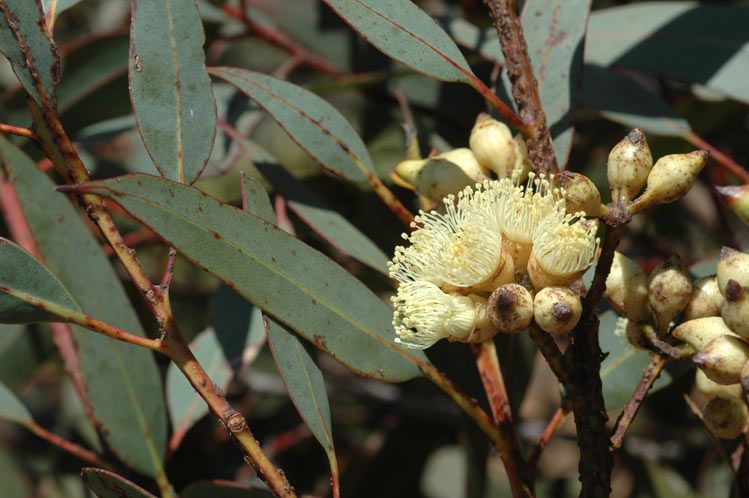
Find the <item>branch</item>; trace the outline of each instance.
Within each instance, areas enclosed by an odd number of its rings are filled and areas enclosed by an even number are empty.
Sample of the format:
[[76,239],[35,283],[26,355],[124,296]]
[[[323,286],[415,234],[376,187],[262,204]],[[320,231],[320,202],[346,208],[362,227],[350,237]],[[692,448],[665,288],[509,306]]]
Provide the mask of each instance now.
[[514,0],[484,0],[491,13],[505,59],[505,67],[512,86],[512,94],[522,121],[527,126],[521,130],[527,142],[530,163],[541,173],[556,173],[558,169],[545,113],[542,106],[537,82],[534,75],[520,21],[516,13]]
[[643,372],[642,376],[634,392],[617,420],[613,436],[611,438],[611,449],[615,450],[621,447],[625,435],[630,425],[636,416],[642,403],[647,395],[653,384],[658,378],[669,359],[656,353],[651,356],[651,361]]
[[108,470],[113,470],[113,466],[94,453],[66,439],[56,435],[45,429],[33,421],[23,425],[29,430],[36,435],[41,438],[82,460]]
[[570,411],[569,407],[567,406],[566,402],[563,402],[563,406],[557,409],[550,421],[549,421],[538,442],[534,448],[528,460],[528,473],[532,481],[535,476],[539,460],[543,451],[554,434],[559,427],[566,418]]
[[3,123],[0,123],[0,133],[9,134],[23,137],[38,141],[38,137],[34,131],[30,129],[7,124]]

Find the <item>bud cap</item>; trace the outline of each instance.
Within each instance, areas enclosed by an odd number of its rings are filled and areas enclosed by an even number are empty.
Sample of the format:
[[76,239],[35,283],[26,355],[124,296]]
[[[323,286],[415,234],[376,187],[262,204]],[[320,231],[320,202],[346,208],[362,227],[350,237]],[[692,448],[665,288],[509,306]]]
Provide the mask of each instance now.
[[703,410],[703,417],[705,424],[712,434],[723,439],[734,439],[739,437],[746,429],[749,418],[749,411],[743,401],[737,398],[731,397],[716,397],[708,401]]
[[695,365],[704,371],[708,378],[719,384],[727,385],[741,382],[741,369],[749,358],[749,344],[734,336],[722,335],[712,340],[692,358]]
[[652,205],[670,203],[685,195],[691,188],[695,182],[700,172],[706,163],[708,156],[707,151],[699,150],[686,154],[674,154],[661,157],[652,168],[648,177],[646,191],[634,201],[630,208],[631,212],[637,212]]
[[619,314],[635,322],[645,322],[649,319],[648,302],[648,286],[647,277],[643,270],[633,261],[619,252],[615,252],[611,270],[606,280],[606,287],[604,296]]
[[509,283],[500,286],[492,292],[488,300],[487,310],[491,320],[494,325],[500,332],[510,334],[519,332],[527,328],[533,318],[533,298],[528,290],[524,287],[515,283]]
[[644,134],[638,129],[633,129],[628,135],[613,148],[609,155],[607,172],[609,185],[612,192],[612,200],[631,201],[644,187],[653,164],[652,156]]
[[560,334],[568,332],[573,329],[580,319],[582,312],[582,306],[580,297],[567,287],[546,287],[538,292],[534,299],[534,318],[539,327],[546,332],[552,334]]
[[728,247],[721,248],[720,258],[716,270],[716,276],[719,289],[722,295],[726,296],[726,287],[729,280],[734,280],[744,289],[749,290],[749,254],[744,253]]
[[651,314],[654,319],[658,333],[665,333],[669,325],[685,308],[693,291],[693,284],[690,276],[680,257],[674,255],[651,272],[648,283],[648,301]]
[[713,276],[700,278],[694,284],[694,289],[684,311],[684,321],[705,317],[719,316],[724,299],[719,290],[716,278]]
[[673,330],[672,335],[676,338],[690,345],[697,351],[703,350],[712,340],[724,335],[736,336],[727,326],[721,317],[704,317],[687,321],[682,323]]

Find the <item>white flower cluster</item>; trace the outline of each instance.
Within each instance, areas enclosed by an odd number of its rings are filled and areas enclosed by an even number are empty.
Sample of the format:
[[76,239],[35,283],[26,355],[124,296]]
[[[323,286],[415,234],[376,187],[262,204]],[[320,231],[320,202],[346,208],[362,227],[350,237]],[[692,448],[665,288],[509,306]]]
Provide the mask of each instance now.
[[564,194],[542,175],[531,174],[526,185],[518,185],[509,179],[487,180],[465,189],[456,196],[450,195],[443,200],[443,211],[420,212],[412,224],[413,232],[402,235],[410,244],[395,248],[395,255],[388,265],[390,276],[400,283],[397,293],[393,298],[396,341],[408,347],[423,349],[443,338],[471,342],[474,330],[485,326],[485,314],[482,310],[488,294],[501,285],[529,276],[537,289],[550,285],[567,285],[578,278],[591,264],[595,258],[598,242],[596,238],[597,221],[585,219],[585,213],[566,214]]

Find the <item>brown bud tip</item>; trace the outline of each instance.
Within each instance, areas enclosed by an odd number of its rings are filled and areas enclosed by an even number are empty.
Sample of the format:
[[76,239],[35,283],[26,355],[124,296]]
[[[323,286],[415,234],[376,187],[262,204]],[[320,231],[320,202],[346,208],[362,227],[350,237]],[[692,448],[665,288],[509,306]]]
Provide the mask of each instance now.
[[629,140],[632,145],[641,145],[645,140],[645,136],[641,130],[637,128],[633,128],[629,133],[626,138]]
[[539,327],[547,333],[556,334],[566,333],[573,329],[578,322],[582,312],[582,306],[579,296],[568,288],[564,287],[546,287],[538,292],[534,299],[534,318]]
[[[720,258],[716,270],[716,277],[719,289],[722,294],[727,297],[727,287],[730,280],[734,281],[745,290],[749,288],[749,254],[744,253],[728,247],[721,248]],[[737,290],[734,287],[734,298]]]
[[725,291],[725,297],[729,302],[733,302],[737,301],[743,297],[744,291],[741,285],[735,280],[729,279],[726,284]]
[[518,284],[512,283],[502,285],[493,291],[488,300],[487,311],[492,322],[499,331],[505,333],[516,333],[526,329],[529,325],[533,316],[533,299],[528,290]]

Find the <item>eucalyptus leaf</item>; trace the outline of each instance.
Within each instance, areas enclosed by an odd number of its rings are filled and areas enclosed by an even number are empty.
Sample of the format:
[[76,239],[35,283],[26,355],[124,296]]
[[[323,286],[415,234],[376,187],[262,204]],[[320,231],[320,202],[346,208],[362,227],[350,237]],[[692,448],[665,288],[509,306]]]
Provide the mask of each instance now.
[[33,421],[32,417],[28,410],[10,389],[4,384],[0,382],[0,419],[4,419],[24,425],[32,423]]
[[165,177],[184,183],[192,183],[197,179],[207,163],[213,145],[216,126],[216,105],[205,64],[203,27],[195,0],[132,0],[131,41],[129,71],[131,99],[141,135],[158,171]]
[[163,179],[146,175],[127,175],[115,179],[96,182],[77,187],[81,191],[110,198],[177,248],[184,255],[233,287],[246,298],[357,373],[366,376],[393,382],[406,380],[422,375],[413,359],[427,360],[421,352],[407,352],[395,344],[391,309],[360,282],[326,257],[262,219],[221,203],[196,189]]
[[81,474],[84,481],[90,490],[94,492],[98,498],[155,498],[154,496],[135,484],[129,481],[123,477],[112,472],[97,468],[84,468]]

